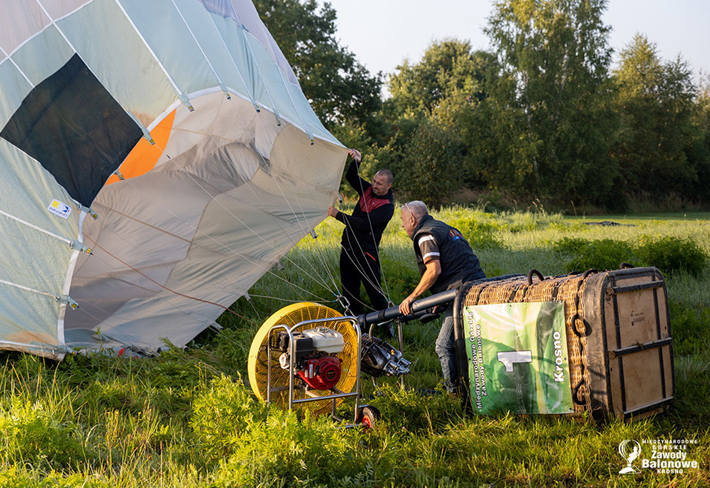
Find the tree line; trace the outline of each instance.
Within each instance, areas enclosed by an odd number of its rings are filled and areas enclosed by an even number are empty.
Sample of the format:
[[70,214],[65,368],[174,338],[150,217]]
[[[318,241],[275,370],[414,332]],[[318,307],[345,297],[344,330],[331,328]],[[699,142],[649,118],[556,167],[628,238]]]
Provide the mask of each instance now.
[[[256,7],[298,75],[302,89],[329,130],[347,146],[362,148],[366,177],[387,166],[396,174],[395,188],[409,198],[423,200],[435,206],[449,201],[464,188],[526,201],[540,199],[561,206],[593,207],[610,211],[626,211],[631,201],[674,202],[678,205],[706,206],[710,201],[710,85],[706,74],[696,85],[690,65],[680,55],[671,61],[660,58],[656,44],[640,33],[620,51],[618,63],[612,64],[613,49],[609,46],[610,27],[601,22],[607,0],[497,0],[483,30],[490,40],[491,50],[473,50],[468,40],[444,39],[432,42],[419,62],[405,60],[391,74],[369,73],[347,49],[338,44],[335,27],[336,11],[327,3],[320,7],[315,0],[255,0]],[[381,90],[385,83],[391,96],[383,100]]]

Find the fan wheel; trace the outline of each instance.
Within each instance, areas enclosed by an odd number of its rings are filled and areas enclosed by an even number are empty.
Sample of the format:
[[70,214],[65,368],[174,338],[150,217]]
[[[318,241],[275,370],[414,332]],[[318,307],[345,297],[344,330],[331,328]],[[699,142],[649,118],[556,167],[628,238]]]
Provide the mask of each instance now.
[[[276,312],[265,321],[255,336],[250,349],[248,361],[248,372],[250,384],[256,396],[262,400],[267,400],[268,361],[267,344],[270,329],[275,325],[285,325],[290,328],[301,322],[319,319],[339,318],[343,315],[333,309],[314,303],[304,302],[290,305]],[[357,347],[358,341],[357,332],[350,322],[325,321],[313,324],[308,324],[298,327],[295,331],[305,330],[319,326],[329,327],[343,335],[345,349],[336,356],[341,359],[341,377],[335,388],[345,393],[351,392],[357,380]],[[276,332],[271,337],[271,377],[272,387],[289,387],[289,371],[281,368],[278,357],[282,354],[276,347]],[[306,409],[316,414],[330,413],[332,409],[332,399],[298,404],[293,408]],[[287,390],[272,393],[271,402],[284,408],[288,408],[290,394]],[[294,399],[308,398],[302,391],[294,390]],[[324,396],[331,394],[330,390],[310,390]],[[336,406],[343,402],[343,398],[336,399]]]
[[362,426],[363,430],[368,431],[368,432],[373,430],[379,421],[381,417],[381,413],[376,407],[372,406],[365,406],[361,411],[358,417],[358,423]]

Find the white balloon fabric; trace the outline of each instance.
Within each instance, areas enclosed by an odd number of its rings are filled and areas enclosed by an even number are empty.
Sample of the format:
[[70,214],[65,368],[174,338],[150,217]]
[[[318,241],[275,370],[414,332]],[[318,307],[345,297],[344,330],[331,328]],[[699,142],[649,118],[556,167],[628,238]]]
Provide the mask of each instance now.
[[69,351],[106,348],[154,351],[169,342],[182,347],[208,326],[325,217],[328,206],[335,200],[347,150],[323,127],[306,100],[291,69],[249,0],[6,0],[0,4],[0,258],[0,347],[59,359]]

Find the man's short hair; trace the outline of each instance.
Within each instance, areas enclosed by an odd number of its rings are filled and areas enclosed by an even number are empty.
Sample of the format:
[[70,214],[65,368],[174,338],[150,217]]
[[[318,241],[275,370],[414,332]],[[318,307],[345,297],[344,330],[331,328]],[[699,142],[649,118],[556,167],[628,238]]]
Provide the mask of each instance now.
[[426,205],[423,201],[412,201],[405,204],[404,205],[417,220],[421,219],[424,216],[429,214],[428,209]]
[[390,185],[393,183],[393,173],[388,169],[383,169],[379,171],[378,170],[377,174],[380,174],[386,177],[387,181],[387,184]]

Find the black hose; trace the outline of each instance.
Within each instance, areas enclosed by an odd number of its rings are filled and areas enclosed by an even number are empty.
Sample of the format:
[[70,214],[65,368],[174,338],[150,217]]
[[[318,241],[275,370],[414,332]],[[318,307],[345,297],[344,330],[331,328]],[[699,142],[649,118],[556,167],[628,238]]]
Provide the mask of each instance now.
[[[413,302],[411,307],[412,313],[405,316],[399,310],[398,306],[392,307],[386,309],[365,314],[358,316],[358,321],[361,328],[373,324],[381,323],[399,318],[404,322],[411,321],[431,312],[427,310],[439,305],[444,305],[453,302],[457,295],[459,288],[454,288]],[[470,283],[475,284],[505,280],[512,278],[516,278],[525,275],[517,274],[506,275],[488,278],[483,278],[471,281]]]
[[444,291],[416,301],[411,304],[412,314],[406,316],[400,312],[398,306],[393,307],[383,310],[361,315],[357,318],[361,326],[380,323],[402,317],[406,321],[412,320],[428,313],[427,309],[431,308],[438,305],[448,304],[455,299],[458,289]]

